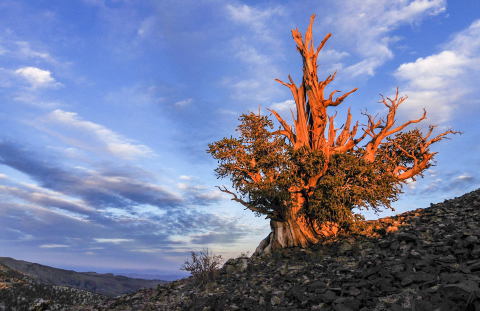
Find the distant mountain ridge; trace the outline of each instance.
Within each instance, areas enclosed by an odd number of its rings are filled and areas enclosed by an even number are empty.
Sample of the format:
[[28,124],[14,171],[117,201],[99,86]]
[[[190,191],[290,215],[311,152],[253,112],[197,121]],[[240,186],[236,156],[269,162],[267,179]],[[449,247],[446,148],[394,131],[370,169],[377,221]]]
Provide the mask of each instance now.
[[124,276],[114,275],[110,273],[106,274],[100,274],[93,272],[76,272],[72,270],[67,270],[59,269],[43,265],[15,259],[8,257],[0,257],[0,263],[8,267],[13,270],[27,274],[36,279],[44,283],[62,286],[68,286],[83,290],[86,290],[112,297],[136,291],[140,288],[148,288],[155,287],[160,284],[165,284],[169,281],[159,280],[149,280],[133,278],[129,278]]
[[140,279],[151,280],[159,280],[170,281],[174,281],[178,279],[181,279],[183,275],[175,274],[166,274],[168,275],[162,274],[153,274],[133,273],[113,273],[113,275],[120,276],[124,276],[130,278]]

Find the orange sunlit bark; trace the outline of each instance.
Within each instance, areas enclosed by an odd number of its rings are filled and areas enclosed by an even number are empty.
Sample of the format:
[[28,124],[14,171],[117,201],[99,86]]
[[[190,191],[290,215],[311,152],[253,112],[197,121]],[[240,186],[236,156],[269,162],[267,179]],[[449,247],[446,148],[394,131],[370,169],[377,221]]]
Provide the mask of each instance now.
[[[264,214],[270,219],[272,232],[257,248],[256,254],[268,253],[277,249],[294,246],[307,247],[328,237],[338,235],[341,226],[334,222],[319,222],[306,216],[305,212],[319,182],[328,170],[332,155],[361,150],[365,161],[371,163],[378,161],[391,163],[392,169],[388,174],[395,177],[396,181],[401,182],[420,174],[431,165],[431,161],[436,153],[430,153],[428,149],[430,145],[443,139],[448,134],[461,133],[449,130],[432,139],[428,140],[435,126],[431,126],[428,134],[424,137],[419,134],[407,134],[408,138],[418,139],[418,144],[415,152],[407,150],[400,145],[400,140],[390,140],[390,136],[398,133],[410,124],[418,123],[427,118],[425,109],[422,117],[395,127],[395,116],[397,109],[408,97],[399,97],[398,88],[394,99],[382,97],[382,102],[389,110],[387,117],[377,120],[369,114],[362,112],[369,120],[360,137],[356,138],[359,125],[358,121],[351,127],[352,116],[349,108],[345,125],[338,129],[333,128],[336,115],[331,116],[327,114],[327,107],[335,107],[342,103],[345,98],[357,90],[356,88],[334,99],[334,95],[341,91],[335,90],[325,97],[325,89],[334,79],[337,72],[320,82],[317,75],[317,60],[319,53],[332,34],[328,33],[315,51],[313,42],[312,29],[315,16],[313,14],[305,36],[305,43],[298,29],[292,30],[292,35],[303,61],[303,78],[298,87],[289,75],[289,83],[275,79],[290,89],[296,104],[296,115],[292,110],[293,126],[289,125],[276,111],[268,109],[281,124],[281,129],[273,133],[285,137],[295,150],[321,151],[325,160],[317,173],[310,176],[300,178],[301,182],[288,190],[294,204],[287,212],[274,206],[267,212],[241,199],[234,193],[224,188],[220,190],[233,196],[232,200],[239,202],[247,208],[257,213]],[[227,156],[235,159],[236,170],[245,172],[253,183],[259,183],[264,178],[268,178],[273,184],[275,172],[260,172],[255,159],[245,160],[238,154],[246,154],[247,151],[239,146]],[[368,135],[370,140],[363,149],[357,147]],[[413,165],[406,167],[405,160]],[[388,153],[391,148],[396,151]]]

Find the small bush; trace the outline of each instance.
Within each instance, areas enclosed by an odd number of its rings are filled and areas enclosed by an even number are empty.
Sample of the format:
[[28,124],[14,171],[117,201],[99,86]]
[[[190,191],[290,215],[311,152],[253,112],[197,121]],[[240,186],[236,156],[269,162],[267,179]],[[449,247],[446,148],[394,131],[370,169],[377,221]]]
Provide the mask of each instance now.
[[247,257],[249,257],[249,253],[251,252],[248,251],[246,252],[242,252],[239,256],[238,258]]
[[221,255],[216,255],[209,252],[208,248],[200,251],[199,255],[192,251],[191,254],[192,258],[192,262],[186,261],[179,270],[190,272],[193,277],[195,283],[200,284],[206,284],[214,281],[219,272],[222,261]]

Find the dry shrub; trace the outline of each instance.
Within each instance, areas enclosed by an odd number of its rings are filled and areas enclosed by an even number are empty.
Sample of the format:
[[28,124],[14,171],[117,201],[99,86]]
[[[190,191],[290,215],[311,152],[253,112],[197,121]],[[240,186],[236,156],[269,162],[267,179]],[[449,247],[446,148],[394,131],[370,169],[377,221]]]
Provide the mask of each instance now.
[[222,260],[221,255],[216,255],[210,252],[209,252],[208,248],[202,251],[197,255],[195,252],[191,251],[192,262],[186,261],[179,270],[190,272],[193,277],[195,283],[200,284],[206,284],[214,281],[219,272],[221,266]]
[[249,257],[249,253],[251,252],[247,251],[246,252],[242,252],[237,258],[240,258]]

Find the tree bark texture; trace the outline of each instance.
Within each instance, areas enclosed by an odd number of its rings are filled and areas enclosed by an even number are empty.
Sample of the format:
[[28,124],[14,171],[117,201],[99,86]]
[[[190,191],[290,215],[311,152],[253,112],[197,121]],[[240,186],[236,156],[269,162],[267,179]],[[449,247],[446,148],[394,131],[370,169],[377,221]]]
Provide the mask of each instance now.
[[285,221],[270,220],[271,233],[263,240],[256,249],[254,255],[256,256],[267,255],[281,249],[293,247],[307,248],[311,245],[315,244],[328,237],[336,236],[338,232],[338,227],[332,223],[322,223],[320,227],[316,226],[316,229],[304,221],[297,219],[293,219]]
[[270,221],[271,233],[262,241],[255,251],[255,255],[269,254],[280,249],[293,247],[308,248],[309,246],[317,243],[323,239],[337,235],[338,231],[338,225],[330,222],[318,224],[317,221],[309,222],[304,215],[299,212],[305,203],[305,199],[302,194],[293,192],[292,195],[295,196],[295,205],[283,216],[284,220],[272,219]]

